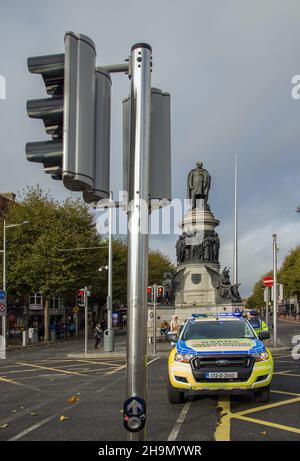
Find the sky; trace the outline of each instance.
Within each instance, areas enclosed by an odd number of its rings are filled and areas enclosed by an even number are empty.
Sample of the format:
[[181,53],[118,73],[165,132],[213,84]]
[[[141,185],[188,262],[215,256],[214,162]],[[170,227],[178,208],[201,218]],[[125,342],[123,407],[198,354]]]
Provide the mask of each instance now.
[[[87,35],[97,44],[97,66],[123,62],[127,57],[133,44],[141,41],[150,43],[153,50],[152,85],[171,93],[172,161],[172,186],[173,198],[186,198],[186,176],[197,160],[202,160],[212,176],[212,185],[209,200],[213,213],[221,221],[218,230],[221,241],[220,261],[222,266],[233,266],[233,179],[234,155],[238,154],[239,184],[239,276],[242,295],[248,295],[257,278],[272,268],[272,233],[278,233],[279,264],[289,250],[299,243],[300,215],[294,211],[300,203],[299,183],[300,117],[300,101],[292,98],[292,77],[300,74],[299,41],[300,2],[296,0],[115,0],[106,1],[98,0],[43,0],[0,0],[0,74],[6,79],[6,100],[0,99],[0,191],[19,191],[28,185],[39,184],[60,200],[68,195],[61,182],[54,181],[44,173],[41,165],[27,162],[25,155],[25,142],[45,139],[42,123],[28,118],[26,114],[26,100],[45,97],[41,78],[29,73],[26,66],[27,57],[64,52],[64,33],[69,30]],[[125,75],[113,75],[111,142],[111,187],[116,194],[122,187],[122,99],[128,95],[129,83]],[[175,261],[175,236],[151,237],[151,246],[163,250]]]

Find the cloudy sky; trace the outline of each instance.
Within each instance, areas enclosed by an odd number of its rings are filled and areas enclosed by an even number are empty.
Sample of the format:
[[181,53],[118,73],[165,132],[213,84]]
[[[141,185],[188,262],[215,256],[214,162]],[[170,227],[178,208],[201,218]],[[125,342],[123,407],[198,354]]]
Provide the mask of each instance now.
[[[185,198],[186,175],[197,160],[203,160],[213,179],[209,202],[216,217],[222,221],[218,229],[221,240],[221,265],[232,266],[233,204],[233,176],[234,154],[238,153],[239,171],[239,251],[241,292],[245,295],[250,293],[252,285],[260,275],[272,267],[272,233],[277,232],[281,260],[289,249],[299,242],[300,215],[294,212],[300,201],[299,179],[300,125],[300,101],[291,98],[292,76],[300,74],[299,33],[300,1],[296,0],[140,0],[50,0],[1,0],[0,13],[0,42],[1,50],[0,73],[5,77],[7,85],[7,100],[0,100],[1,165],[0,191],[18,191],[27,185],[40,184],[59,199],[67,195],[61,183],[53,181],[44,174],[41,166],[26,162],[24,147],[26,141],[43,140],[43,125],[26,117],[26,100],[44,97],[42,79],[27,72],[26,61],[28,56],[63,52],[64,33],[69,30],[86,34],[92,38],[97,48],[97,64],[102,65],[121,62],[128,56],[131,45],[140,40],[152,44],[154,64],[152,84],[172,93],[172,169],[173,197]],[[128,80],[123,76],[113,76],[112,135],[111,154],[114,167],[111,182],[115,194],[122,186],[122,135],[121,100],[127,95],[129,87]],[[151,246],[162,248],[175,259],[174,237],[151,238]]]

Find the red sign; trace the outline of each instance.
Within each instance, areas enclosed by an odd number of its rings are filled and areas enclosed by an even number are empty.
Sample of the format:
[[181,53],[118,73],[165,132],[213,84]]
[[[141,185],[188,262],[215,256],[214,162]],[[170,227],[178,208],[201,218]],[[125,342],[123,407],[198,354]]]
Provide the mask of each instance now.
[[273,277],[271,276],[266,276],[265,278],[264,276],[263,282],[264,286],[273,286]]

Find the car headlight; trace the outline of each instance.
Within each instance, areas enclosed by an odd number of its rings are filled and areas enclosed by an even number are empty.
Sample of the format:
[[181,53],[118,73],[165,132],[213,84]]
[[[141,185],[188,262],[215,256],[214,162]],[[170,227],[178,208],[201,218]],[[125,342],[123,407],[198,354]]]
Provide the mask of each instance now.
[[194,356],[193,354],[184,354],[176,353],[174,358],[175,360],[176,361],[184,363],[189,363],[190,361]]
[[269,355],[268,352],[261,352],[263,353],[258,353],[253,355],[255,359],[256,362],[265,361],[269,359]]

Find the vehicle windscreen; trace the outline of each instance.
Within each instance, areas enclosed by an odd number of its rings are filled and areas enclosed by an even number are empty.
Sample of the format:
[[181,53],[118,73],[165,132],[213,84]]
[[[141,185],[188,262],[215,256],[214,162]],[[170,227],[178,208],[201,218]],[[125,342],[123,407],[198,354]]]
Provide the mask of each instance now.
[[254,339],[256,338],[255,334],[252,329],[248,322],[244,321],[234,321],[228,320],[224,321],[220,320],[215,320],[213,321],[192,321],[187,323],[186,327],[183,332],[181,339],[185,340],[196,339],[215,339],[238,338],[249,338]]

